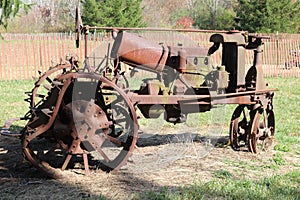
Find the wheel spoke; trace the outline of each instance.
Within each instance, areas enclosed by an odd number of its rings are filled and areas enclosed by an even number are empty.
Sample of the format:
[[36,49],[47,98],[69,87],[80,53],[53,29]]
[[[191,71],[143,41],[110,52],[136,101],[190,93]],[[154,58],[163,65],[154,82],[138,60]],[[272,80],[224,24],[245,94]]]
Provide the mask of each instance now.
[[111,161],[101,148],[102,147],[99,147],[95,150],[97,150],[97,153],[98,151],[103,158],[106,163],[110,162]]
[[123,143],[119,140],[118,139],[108,135],[105,136],[106,138],[107,139],[111,142],[120,146],[123,146]]
[[[65,169],[70,161],[73,155],[81,155],[83,159],[86,172],[88,172],[88,165],[96,162],[88,162],[88,153],[93,158],[93,151],[98,153],[101,169],[107,172],[117,170],[124,165],[131,154],[137,141],[138,128],[137,123],[137,118],[134,107],[124,91],[114,83],[101,75],[77,72],[63,73],[57,76],[54,80],[50,89],[45,97],[41,95],[33,95],[29,101],[33,110],[30,111],[31,117],[24,130],[22,141],[24,155],[34,166],[43,171],[49,176],[54,178],[58,177],[55,168],[60,168]],[[57,71],[51,69],[51,73],[46,73],[37,81],[32,93],[35,94],[40,94],[38,91],[44,80],[47,80],[47,76]],[[48,116],[36,109],[51,109],[56,107],[55,114],[47,112]],[[56,151],[57,148],[67,151],[67,156],[63,156],[60,151]],[[38,138],[44,138],[47,146],[39,143]],[[61,80],[68,80],[65,82],[58,82]],[[48,127],[48,121],[52,123]],[[39,101],[40,96],[43,100]]]
[[243,146],[246,144],[247,136],[249,130],[250,118],[247,105],[239,105],[235,110],[232,116],[230,127],[230,142],[231,146],[234,150],[238,150]]

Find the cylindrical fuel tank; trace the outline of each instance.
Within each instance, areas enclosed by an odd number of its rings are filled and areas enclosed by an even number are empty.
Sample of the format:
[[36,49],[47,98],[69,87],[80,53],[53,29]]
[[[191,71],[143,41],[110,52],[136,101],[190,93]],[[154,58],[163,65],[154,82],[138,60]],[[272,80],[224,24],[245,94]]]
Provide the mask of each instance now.
[[126,32],[119,32],[116,38],[112,48],[111,55],[112,58],[118,58],[122,61],[132,66],[146,70],[159,73],[164,69],[165,64],[168,57],[169,52],[168,48],[148,40],[135,34]]

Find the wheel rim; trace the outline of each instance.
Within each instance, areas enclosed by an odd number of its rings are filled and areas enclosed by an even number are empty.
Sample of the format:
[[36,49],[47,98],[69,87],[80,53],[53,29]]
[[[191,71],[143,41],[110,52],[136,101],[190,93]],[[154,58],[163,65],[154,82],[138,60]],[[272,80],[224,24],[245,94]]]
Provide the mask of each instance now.
[[230,127],[230,141],[231,147],[235,150],[239,150],[240,148],[241,147],[246,145],[248,134],[250,132],[249,128],[251,121],[250,112],[247,106],[245,105],[239,105],[235,110],[233,113],[231,120]]
[[[60,104],[54,106],[59,108],[59,111],[45,119],[39,121],[39,115],[35,116],[33,115],[31,120],[24,129],[22,143],[24,155],[31,164],[40,170],[46,173],[47,176],[60,179],[61,175],[56,168],[61,167],[64,162],[68,164],[66,156],[66,151],[68,155],[75,151],[73,155],[78,154],[91,154],[97,161],[99,168],[107,172],[117,170],[124,165],[134,149],[137,139],[137,130],[138,132],[137,118],[134,107],[123,90],[107,79],[98,75],[92,74],[85,74],[71,73],[59,76],[58,80],[62,83],[66,80],[70,81],[71,77],[77,80],[81,78],[95,82],[101,83],[97,89],[102,91],[102,96],[92,96],[96,101],[96,104],[91,101],[76,99],[74,92],[70,102],[70,97],[65,97],[69,91],[66,89],[61,93],[55,94],[53,98],[61,98]],[[84,107],[90,105],[93,109],[92,114],[102,112],[106,113],[98,118],[100,122],[96,120],[96,124],[88,123],[91,128],[95,128],[93,133],[87,134],[83,131],[78,131],[74,118],[74,113],[70,112],[71,105],[77,102]],[[48,138],[48,132],[50,136],[51,146],[46,148],[46,145],[35,147],[35,142],[39,137]],[[71,113],[72,117],[67,117],[68,124],[62,121]],[[44,102],[39,103],[40,107],[47,108]],[[50,154],[55,154],[54,161],[50,159]],[[87,121],[94,116],[85,116]],[[103,104],[97,102],[100,98]],[[94,157],[95,152],[99,154]],[[103,123],[107,123],[104,127]],[[83,109],[82,112],[87,110]]]
[[[40,134],[44,133],[46,138],[48,129],[46,123],[50,127],[53,122],[52,119],[54,119],[57,113],[55,113],[55,108],[58,98],[60,94],[65,92],[67,88],[69,83],[63,88],[63,82],[57,81],[57,74],[63,74],[63,76],[68,69],[72,69],[72,66],[69,64],[59,64],[49,70],[43,74],[42,73],[36,82],[34,87],[30,93],[28,91],[29,99],[25,100],[28,101],[30,105],[30,111],[24,116],[29,119],[29,120],[22,132],[22,139],[21,141],[23,150],[23,154],[26,159],[35,167],[46,174],[48,176],[54,178],[61,178],[61,173],[53,167],[57,167],[64,161],[61,159],[64,155],[63,149],[68,146],[61,140],[51,140],[45,145],[45,141],[39,138]],[[52,166],[51,166],[40,157],[49,157],[49,155],[54,153],[59,156],[55,158],[55,162],[51,162]],[[50,95],[47,94],[49,91]]]
[[[102,95],[102,100],[100,100],[103,108],[107,114],[107,120],[111,123],[108,127],[101,130],[96,130],[94,136],[98,136],[102,138],[103,142],[98,147],[94,146],[94,147],[101,157],[98,167],[104,171],[108,172],[112,171],[117,170],[125,164],[127,160],[131,155],[136,143],[137,139],[138,129],[137,122],[137,118],[134,107],[126,95],[124,91],[113,83],[106,79],[101,76],[100,80],[102,84],[98,86],[101,87]],[[79,137],[82,141],[86,141],[83,137]]]
[[254,117],[253,122],[251,128],[251,133],[249,136],[249,147],[248,145],[249,150],[253,153],[258,153],[262,151],[267,151],[272,146],[274,138],[275,128],[275,119],[273,110],[264,110],[263,108],[259,108],[261,109],[258,109]]

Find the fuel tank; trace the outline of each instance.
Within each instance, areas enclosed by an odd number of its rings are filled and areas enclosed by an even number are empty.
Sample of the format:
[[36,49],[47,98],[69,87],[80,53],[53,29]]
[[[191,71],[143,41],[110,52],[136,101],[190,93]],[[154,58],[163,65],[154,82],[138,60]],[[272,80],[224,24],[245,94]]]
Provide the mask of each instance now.
[[155,43],[135,34],[130,33],[126,32],[119,32],[117,36],[113,45],[111,53],[111,57],[119,60],[129,65],[149,71],[159,73],[163,71],[166,62],[168,58],[169,52],[168,47],[161,45]]

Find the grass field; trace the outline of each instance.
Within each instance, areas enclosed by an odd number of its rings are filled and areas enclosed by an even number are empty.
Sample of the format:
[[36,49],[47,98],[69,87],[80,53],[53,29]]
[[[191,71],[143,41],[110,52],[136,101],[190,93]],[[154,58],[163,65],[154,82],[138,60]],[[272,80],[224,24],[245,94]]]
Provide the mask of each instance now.
[[0,100],[1,110],[0,120],[1,126],[7,118],[17,117],[21,117],[28,111],[29,105],[28,103],[24,101],[24,99],[29,97],[24,93],[30,91],[31,91],[34,85],[34,81],[0,81],[0,90],[1,96]]
[[[300,82],[298,78],[267,78],[270,87],[274,87],[280,90],[275,93],[274,102],[274,109],[276,120],[276,133],[275,131],[276,144],[274,147],[276,153],[269,159],[273,161],[272,165],[258,167],[247,163],[239,163],[237,164],[232,161],[227,162],[234,167],[238,166],[238,170],[242,170],[246,168],[256,168],[257,171],[266,170],[263,168],[273,168],[275,176],[269,177],[267,175],[258,179],[251,179],[246,176],[238,178],[228,171],[221,169],[215,172],[215,176],[213,180],[206,182],[199,180],[188,186],[184,186],[178,190],[174,191],[166,188],[159,191],[151,192],[138,196],[137,199],[253,199],[257,200],[262,199],[300,199],[300,170],[299,172],[300,163],[291,163],[299,169],[288,173],[284,173],[284,167],[289,168],[285,161],[284,154],[289,153],[291,156],[300,157],[300,114],[299,110],[300,94]],[[226,118],[230,119],[228,115]],[[279,168],[283,169],[281,172]]]
[[[138,193],[133,196],[134,199],[253,199],[257,200],[262,199],[300,199],[300,165],[299,161],[300,153],[300,114],[299,110],[300,94],[300,81],[296,78],[269,78],[267,81],[270,87],[274,87],[280,90],[274,94],[274,109],[276,120],[276,129],[275,134],[276,142],[273,153],[268,159],[268,162],[256,163],[259,161],[247,162],[248,163],[227,159],[222,160],[227,166],[232,168],[239,172],[249,169],[260,174],[258,178],[249,174],[242,176],[238,176],[230,170],[224,169],[219,169],[213,172],[213,179],[207,180],[196,179],[193,183],[174,188],[167,187],[163,187],[159,190],[155,190],[143,193]],[[33,81],[0,81],[0,92],[1,96],[0,101],[1,106],[0,115],[0,126],[7,119],[11,117],[21,117],[28,109],[29,104],[22,100],[28,97],[23,93],[32,89],[33,85]],[[268,172],[264,175],[264,170],[272,170],[272,176]],[[226,118],[230,119],[231,112],[227,112]],[[228,127],[229,121],[224,125]],[[21,126],[25,122],[18,124]],[[293,158],[297,158],[293,163]]]

